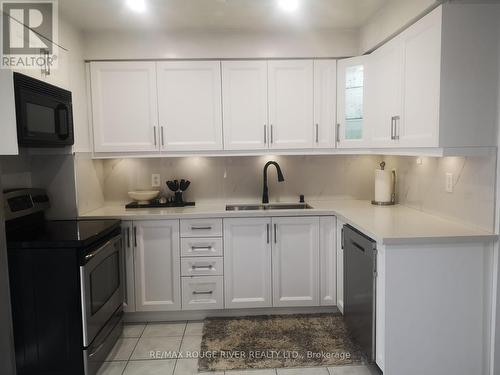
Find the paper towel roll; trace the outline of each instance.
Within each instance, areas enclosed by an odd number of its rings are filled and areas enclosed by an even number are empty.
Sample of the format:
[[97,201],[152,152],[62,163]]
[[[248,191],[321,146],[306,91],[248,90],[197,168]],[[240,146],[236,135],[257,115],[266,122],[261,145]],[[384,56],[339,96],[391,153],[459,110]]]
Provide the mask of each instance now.
[[392,176],[392,172],[388,170],[375,170],[375,201],[381,203],[387,203],[392,201],[392,193],[393,185]]

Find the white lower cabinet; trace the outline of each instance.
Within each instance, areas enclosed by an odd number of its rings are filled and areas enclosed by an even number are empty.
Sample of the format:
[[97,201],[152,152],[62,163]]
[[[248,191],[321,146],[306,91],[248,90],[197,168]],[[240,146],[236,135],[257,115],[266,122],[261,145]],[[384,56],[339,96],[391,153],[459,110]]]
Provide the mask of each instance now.
[[223,276],[199,276],[195,277],[182,277],[182,310],[196,310],[221,309],[224,307],[223,298]]
[[180,274],[179,220],[155,220],[153,221],[136,221],[133,225],[135,253],[135,283],[136,311],[168,311],[181,309]]
[[[337,233],[336,218],[332,216],[307,216],[303,217],[278,217],[187,220],[145,220],[123,222],[125,306],[125,312],[165,311],[250,308],[321,306],[332,306],[339,304],[338,255],[335,250]],[[198,230],[220,235],[220,237],[186,237],[198,234]],[[200,227],[210,227],[210,229],[193,229]]]
[[272,307],[271,254],[271,218],[237,218],[237,219],[224,219],[224,244],[225,254],[224,258],[225,270],[225,308],[241,308]]
[[273,305],[277,307],[319,306],[319,279],[319,217],[281,217],[283,218],[272,218],[273,230]]

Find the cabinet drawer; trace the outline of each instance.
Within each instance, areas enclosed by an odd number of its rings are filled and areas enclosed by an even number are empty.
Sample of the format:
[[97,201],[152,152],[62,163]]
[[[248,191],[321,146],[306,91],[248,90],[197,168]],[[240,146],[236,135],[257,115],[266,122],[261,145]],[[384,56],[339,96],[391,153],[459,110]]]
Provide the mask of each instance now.
[[222,219],[191,219],[187,220],[180,220],[180,227],[181,237],[222,237]]
[[188,310],[223,309],[223,276],[195,276],[193,277],[182,277],[182,310]]
[[218,256],[223,256],[223,243],[222,238],[181,238],[181,257],[195,257]]
[[181,263],[181,276],[218,276],[223,275],[223,257],[190,257],[188,258],[182,258]]

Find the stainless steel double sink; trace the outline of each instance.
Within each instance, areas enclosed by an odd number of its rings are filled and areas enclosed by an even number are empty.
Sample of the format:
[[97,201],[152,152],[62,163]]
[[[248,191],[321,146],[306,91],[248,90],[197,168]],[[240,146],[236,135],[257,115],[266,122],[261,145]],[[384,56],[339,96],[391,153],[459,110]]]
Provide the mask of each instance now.
[[307,209],[312,209],[313,207],[306,203],[296,203],[298,204],[290,203],[278,203],[274,204],[246,204],[226,205],[226,211],[245,211],[268,210],[286,210]]

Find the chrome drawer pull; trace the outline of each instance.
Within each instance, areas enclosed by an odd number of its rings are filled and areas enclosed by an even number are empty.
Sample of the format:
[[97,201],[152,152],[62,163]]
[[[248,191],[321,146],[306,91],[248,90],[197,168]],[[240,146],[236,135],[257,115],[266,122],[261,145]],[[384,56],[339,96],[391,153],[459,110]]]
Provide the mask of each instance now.
[[194,265],[190,268],[193,270],[212,270],[213,268],[213,266],[212,265],[206,266],[196,266]]
[[212,295],[213,293],[213,291],[203,291],[199,292],[197,291],[193,291],[192,294],[195,295]]
[[194,251],[198,251],[203,250],[211,251],[212,250],[212,246],[193,246],[190,248]]
[[193,226],[192,225],[191,230],[212,230],[212,226],[200,226],[202,227],[195,226],[197,227]]

